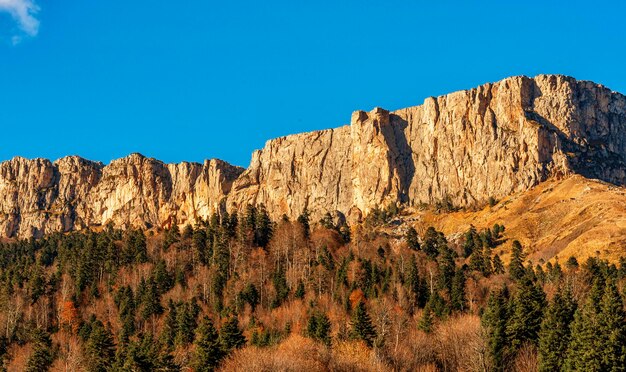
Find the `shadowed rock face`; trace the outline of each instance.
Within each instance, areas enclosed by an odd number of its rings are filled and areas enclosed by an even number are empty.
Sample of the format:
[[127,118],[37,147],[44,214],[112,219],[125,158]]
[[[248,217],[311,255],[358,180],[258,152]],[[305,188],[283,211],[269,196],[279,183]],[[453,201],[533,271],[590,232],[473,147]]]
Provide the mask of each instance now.
[[517,191],[524,191],[549,178],[575,173],[621,185],[626,185],[626,97],[597,84],[556,75],[541,75],[534,78],[516,77],[439,97],[426,99],[423,105],[391,112],[378,108],[368,112],[356,111],[349,126],[288,136],[268,141],[264,148],[253,153],[251,164],[246,171],[218,160],[206,161],[203,165],[194,163],[167,164],[135,154],[105,166],[76,157],[65,157],[52,164],[49,160],[16,158],[0,164],[0,234],[7,236],[39,236],[45,232],[66,231],[111,223],[122,227],[144,227],[186,223],[207,217],[219,209],[242,209],[248,204],[264,204],[275,219],[283,214],[295,219],[306,206],[317,220],[325,212],[340,212],[354,218],[394,201],[412,205],[448,199],[458,207],[483,204],[491,197],[500,198]]

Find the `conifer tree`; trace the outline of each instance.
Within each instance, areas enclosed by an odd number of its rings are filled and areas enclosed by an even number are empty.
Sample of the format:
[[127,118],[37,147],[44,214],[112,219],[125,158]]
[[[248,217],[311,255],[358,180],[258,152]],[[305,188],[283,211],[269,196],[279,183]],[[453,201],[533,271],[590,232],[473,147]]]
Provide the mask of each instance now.
[[512,244],[512,248],[511,259],[509,266],[509,273],[512,279],[518,280],[522,278],[525,274],[525,270],[523,264],[524,257],[521,244],[519,241],[515,240]]
[[504,274],[505,272],[505,268],[503,263],[501,259],[497,253],[493,258],[492,263],[493,261],[493,272],[496,274]]
[[571,339],[565,363],[565,369],[569,371],[601,371],[602,363],[602,351],[598,348],[601,344],[601,339],[599,333],[599,318],[598,309],[591,295],[587,299],[584,305],[575,312],[574,320],[571,325]]
[[429,301],[425,307],[423,311],[422,316],[418,324],[418,328],[426,333],[430,333],[432,330],[434,322],[434,315],[431,309],[431,302]]
[[369,314],[368,314],[363,301],[360,301],[356,307],[352,316],[351,323],[351,338],[364,341],[368,347],[372,347],[374,341],[376,337],[376,330],[374,326],[371,321]]
[[486,307],[481,318],[481,322],[486,331],[487,339],[487,345],[490,363],[494,371],[505,371],[505,350],[507,343],[506,332],[506,328],[508,321],[508,291],[506,287],[502,289],[491,293]]
[[563,290],[559,288],[546,312],[545,316],[542,322],[539,334],[539,371],[560,371],[564,366],[570,339],[570,325],[574,318],[574,314],[576,309],[576,304],[573,300],[569,289]]
[[219,365],[225,354],[219,339],[218,333],[210,319],[205,316],[201,322],[196,332],[195,347],[196,345],[195,353],[192,361],[192,365],[195,371],[214,371]]
[[613,280],[608,278],[600,306],[599,325],[598,332],[601,338],[601,343],[600,350],[602,357],[602,369],[606,371],[626,371],[626,314],[624,310],[623,300]]
[[298,299],[304,299],[306,293],[305,292],[305,287],[303,281],[300,279],[298,282],[295,293],[294,292],[294,297]]
[[239,326],[238,318],[235,316],[229,319],[222,327],[220,331],[220,342],[224,351],[228,353],[235,348],[239,348],[245,345],[246,339],[243,334]]
[[297,218],[297,222],[302,226],[305,237],[307,240],[310,236],[310,216],[309,212],[305,206],[305,208],[301,215]]
[[112,335],[109,330],[106,329],[102,323],[98,320],[93,323],[91,327],[91,332],[85,346],[85,351],[87,362],[87,368],[89,371],[100,372],[104,372],[109,370],[113,363],[115,354],[115,347]]
[[465,282],[466,281],[465,274],[462,268],[456,270],[452,283],[452,289],[450,295],[450,305],[452,310],[459,311],[465,311],[466,305]]
[[526,275],[519,282],[517,290],[510,307],[510,314],[507,326],[507,338],[510,350],[513,354],[526,342],[536,344],[538,339],[538,334],[541,327],[542,318],[546,300],[544,291]]
[[307,336],[321,342],[327,346],[330,346],[331,339],[330,334],[331,325],[330,320],[324,313],[316,312],[312,314],[307,323],[307,327],[306,332]]
[[416,251],[421,249],[420,248],[419,239],[418,234],[414,227],[409,227],[405,235],[405,240],[409,248]]
[[47,371],[54,361],[54,357],[52,351],[52,343],[49,335],[46,331],[36,328],[31,336],[31,340],[33,344],[33,349],[32,353],[27,361],[26,370],[28,372],[34,372]]

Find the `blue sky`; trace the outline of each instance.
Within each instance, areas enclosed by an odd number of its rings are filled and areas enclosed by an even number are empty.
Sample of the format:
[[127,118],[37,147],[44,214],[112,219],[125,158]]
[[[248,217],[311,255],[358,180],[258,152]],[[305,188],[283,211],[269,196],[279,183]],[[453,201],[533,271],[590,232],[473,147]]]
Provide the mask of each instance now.
[[18,156],[56,158],[72,154],[106,162],[136,151],[168,162],[195,161],[216,157],[247,167],[252,150],[262,147],[267,138],[348,124],[351,111],[379,106],[394,109],[421,104],[425,98],[520,74],[559,73],[598,82],[616,91],[626,92],[626,7],[623,2],[564,2],[525,1],[519,6],[506,1],[491,2],[345,1],[317,1],[307,6],[298,1],[255,2],[190,0],[172,1],[0,0],[0,161]]

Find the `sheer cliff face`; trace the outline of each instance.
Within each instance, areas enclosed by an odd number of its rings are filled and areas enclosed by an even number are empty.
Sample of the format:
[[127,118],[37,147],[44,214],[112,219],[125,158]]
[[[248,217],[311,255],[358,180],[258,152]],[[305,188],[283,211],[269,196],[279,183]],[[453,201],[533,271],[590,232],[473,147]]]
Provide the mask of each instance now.
[[7,236],[30,236],[52,231],[67,231],[111,222],[119,226],[163,226],[173,223],[183,224],[207,217],[219,208],[242,209],[248,204],[264,204],[275,219],[283,214],[296,218],[306,206],[316,219],[325,212],[338,212],[357,219],[375,207],[397,202],[414,205],[447,199],[457,206],[481,205],[491,197],[500,198],[513,192],[525,190],[550,177],[576,173],[621,185],[626,185],[626,97],[593,83],[555,75],[543,75],[535,78],[515,77],[474,89],[426,99],[423,105],[391,112],[376,108],[370,112],[357,111],[352,116],[350,126],[289,136],[268,141],[264,149],[254,152],[249,168],[245,171],[217,160],[206,161],[204,165],[190,163],[166,164],[137,155],[117,160],[106,166],[74,157],[63,158],[54,163],[41,159],[29,160],[18,158],[0,164],[0,234]]
[[204,164],[190,163],[168,164],[136,154],[124,158],[114,161],[107,166],[75,157],[65,157],[53,163],[42,159],[29,160],[18,157],[0,164],[0,235],[5,236],[17,236],[21,237],[40,236],[44,233],[75,230],[103,225],[110,222],[119,227],[138,227],[167,226],[173,223],[181,223],[210,215],[217,210],[225,195],[229,192],[232,182],[243,170],[219,160],[208,160]]
[[296,217],[305,206],[319,214],[328,211],[367,213],[371,208],[398,201],[413,205],[420,203],[431,203],[448,198],[457,206],[468,206],[484,203],[491,197],[500,198],[513,192],[525,190],[550,177],[576,173],[622,185],[626,184],[626,97],[591,82],[579,82],[563,76],[543,75],[535,78],[517,77],[436,98],[427,98],[423,105],[391,112],[380,109],[367,113],[360,111],[353,114],[350,126],[324,131],[294,135],[269,141],[263,150],[254,154],[250,167],[234,184],[229,200],[231,206],[264,203],[275,216],[285,214]]

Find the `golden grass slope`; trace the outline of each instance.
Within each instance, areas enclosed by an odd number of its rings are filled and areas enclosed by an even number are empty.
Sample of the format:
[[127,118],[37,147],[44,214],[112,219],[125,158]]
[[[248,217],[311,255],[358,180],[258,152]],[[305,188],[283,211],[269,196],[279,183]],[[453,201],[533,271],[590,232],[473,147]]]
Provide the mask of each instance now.
[[547,181],[526,192],[512,195],[502,200],[496,205],[477,212],[459,212],[443,214],[424,212],[418,217],[420,230],[431,225],[451,235],[465,231],[472,224],[478,228],[490,227],[496,223],[505,224],[508,241],[496,250],[507,262],[512,239],[518,239],[523,244],[530,260],[537,264],[541,259],[563,262],[573,255],[580,263],[592,255],[617,261],[621,255],[626,257],[626,188],[620,187],[575,175],[564,179]]

